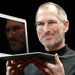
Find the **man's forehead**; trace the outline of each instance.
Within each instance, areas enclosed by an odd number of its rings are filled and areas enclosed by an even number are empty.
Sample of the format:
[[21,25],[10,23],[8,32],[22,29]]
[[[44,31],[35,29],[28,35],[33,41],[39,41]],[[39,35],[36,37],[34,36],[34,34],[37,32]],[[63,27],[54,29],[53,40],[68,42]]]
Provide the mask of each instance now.
[[6,26],[6,28],[10,28],[15,27],[24,28],[24,23],[12,20],[8,20]]
[[21,24],[23,22],[20,22],[12,20],[7,20],[7,24]]
[[47,12],[47,10],[51,12],[55,12],[58,13],[58,11],[55,5],[47,5],[39,8],[37,13],[39,14],[40,13],[44,10],[46,10]]
[[[49,19],[57,17],[58,18],[59,18],[58,11],[56,7],[57,6],[51,5],[47,6],[46,6],[39,9],[37,13],[36,19],[38,22],[38,18],[40,21],[41,17],[42,19],[46,19],[49,18]],[[44,17],[45,17],[46,18],[44,18]]]
[[20,22],[12,20],[7,20],[7,22],[6,26],[24,26],[24,23],[22,22]]
[[56,7],[57,6],[51,5],[46,5],[48,6],[40,7],[37,12],[36,19],[40,16],[41,16],[44,15],[42,16],[50,14],[51,16],[53,14],[58,16],[58,11]]

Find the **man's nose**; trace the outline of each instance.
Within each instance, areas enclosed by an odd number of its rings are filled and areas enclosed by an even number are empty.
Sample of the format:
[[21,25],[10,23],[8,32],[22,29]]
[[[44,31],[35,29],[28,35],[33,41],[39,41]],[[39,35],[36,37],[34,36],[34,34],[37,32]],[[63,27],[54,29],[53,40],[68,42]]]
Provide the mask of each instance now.
[[48,24],[46,23],[43,28],[44,32],[48,32],[50,30]]
[[7,36],[10,38],[14,38],[12,37],[16,36],[14,31],[10,30],[7,34]]

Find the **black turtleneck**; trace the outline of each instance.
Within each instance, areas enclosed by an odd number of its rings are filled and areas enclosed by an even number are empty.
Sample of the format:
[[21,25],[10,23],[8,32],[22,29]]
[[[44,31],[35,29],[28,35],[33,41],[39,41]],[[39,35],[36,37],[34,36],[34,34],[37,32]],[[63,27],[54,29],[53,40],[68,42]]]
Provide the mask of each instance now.
[[54,51],[47,51],[45,50],[42,52],[52,54],[58,53],[58,55],[64,55],[68,49],[69,49],[67,45],[64,46],[64,47],[58,50]]
[[[64,67],[65,73],[65,75],[75,75],[75,54],[74,56],[75,52],[75,51],[74,51],[67,47],[69,46],[65,45],[64,47],[56,51],[51,51],[49,52],[44,50],[44,51],[42,52],[47,53],[53,54],[58,53],[60,56],[71,55],[70,57],[66,58],[60,58],[61,61]],[[41,71],[38,67],[33,64],[28,65],[24,70],[23,70],[21,75],[45,75],[44,72]],[[55,62],[52,60],[51,60],[50,61],[51,64],[51,61]],[[73,53],[73,57],[72,55]],[[48,62],[49,62],[49,61],[48,60]],[[52,64],[53,64],[53,63],[52,62]]]

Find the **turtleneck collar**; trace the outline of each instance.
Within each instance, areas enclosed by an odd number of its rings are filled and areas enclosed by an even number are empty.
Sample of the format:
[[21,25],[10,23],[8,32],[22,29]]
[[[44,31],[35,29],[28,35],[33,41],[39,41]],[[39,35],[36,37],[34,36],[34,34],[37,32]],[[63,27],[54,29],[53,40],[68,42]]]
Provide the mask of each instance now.
[[63,55],[67,50],[68,46],[66,44],[64,47],[58,50],[54,51],[46,51],[46,50],[43,52],[53,54],[58,53],[58,55]]

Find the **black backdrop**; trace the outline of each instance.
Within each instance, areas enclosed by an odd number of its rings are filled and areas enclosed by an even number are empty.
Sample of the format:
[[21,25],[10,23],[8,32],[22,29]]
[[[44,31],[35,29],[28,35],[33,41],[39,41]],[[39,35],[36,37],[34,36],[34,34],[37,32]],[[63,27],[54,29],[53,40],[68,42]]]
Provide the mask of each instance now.
[[[75,40],[74,42],[75,35],[74,37],[75,30],[74,27],[75,29],[75,24],[74,19],[75,15],[74,11],[75,9],[74,8],[74,4],[73,6],[74,1],[68,0],[31,0],[19,1],[15,2],[14,0],[11,1],[11,0],[9,2],[5,2],[5,0],[4,1],[2,0],[2,2],[0,2],[0,13],[1,13],[17,17],[22,18],[27,20],[28,35],[29,43],[29,47],[30,51],[39,51],[37,50],[41,51],[43,48],[43,47],[39,42],[36,34],[35,19],[35,14],[39,5],[45,2],[51,1],[56,3],[60,5],[64,8],[68,15],[68,18],[70,22],[70,26],[69,30],[66,35],[66,41],[70,48],[75,50],[74,44]],[[4,75],[3,74],[5,75],[5,71],[6,71],[5,68],[5,62],[7,61],[1,60],[0,61],[0,73],[3,73],[0,75]],[[5,42],[3,42],[4,44],[5,46]],[[1,41],[0,43],[1,45]]]

